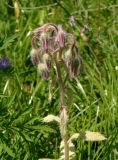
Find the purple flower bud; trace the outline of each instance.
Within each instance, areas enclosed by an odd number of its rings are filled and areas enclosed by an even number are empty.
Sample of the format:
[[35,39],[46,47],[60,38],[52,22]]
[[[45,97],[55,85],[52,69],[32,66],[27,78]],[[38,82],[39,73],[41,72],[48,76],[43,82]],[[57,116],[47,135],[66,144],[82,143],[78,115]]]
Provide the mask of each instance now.
[[49,72],[46,65],[43,63],[39,63],[37,67],[38,72],[44,80],[48,80],[49,78]]
[[55,31],[56,33],[58,29],[57,29],[56,25],[55,25],[51,23],[47,23],[45,24],[44,25],[40,27],[35,29],[34,32],[35,35],[38,36],[43,32],[45,32],[50,29]]
[[31,53],[30,51],[31,60],[34,65],[37,65],[39,63],[40,57],[40,50],[38,49],[32,48]]
[[69,20],[71,26],[75,26],[75,17],[73,16],[71,16]]
[[44,53],[43,56],[43,62],[46,64],[48,71],[51,67],[51,58],[49,54],[48,53]]
[[65,34],[63,30],[61,25],[59,25],[58,28],[58,33],[56,39],[56,40],[58,43],[60,48],[63,48],[65,45]]
[[49,38],[48,43],[48,51],[49,49],[52,53],[56,48],[55,43],[55,41],[54,37],[50,37],[52,38]]
[[76,77],[79,73],[80,71],[81,59],[78,53],[78,50],[76,46],[75,45],[74,43],[71,47],[72,48],[69,48],[65,54],[65,62],[67,67],[69,71],[69,73],[72,78]]
[[88,24],[85,24],[87,25],[83,25],[85,26],[83,27],[81,32],[84,33],[88,30]]
[[71,48],[68,49],[65,53],[65,61],[68,68],[71,64],[71,63],[76,57],[78,53],[77,48],[74,43],[71,47]]
[[0,61],[0,69],[6,69],[10,67],[12,63],[5,54],[2,59]]
[[79,59],[73,59],[75,60],[71,61],[69,67],[68,66],[70,76],[73,78],[75,78],[80,72],[80,64],[81,66]]

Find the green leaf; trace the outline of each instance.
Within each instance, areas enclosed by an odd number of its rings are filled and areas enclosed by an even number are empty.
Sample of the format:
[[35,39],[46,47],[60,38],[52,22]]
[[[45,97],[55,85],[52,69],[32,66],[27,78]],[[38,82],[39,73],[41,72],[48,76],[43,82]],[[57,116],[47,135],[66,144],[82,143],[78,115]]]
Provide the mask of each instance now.
[[28,133],[22,132],[23,135],[27,141],[33,142],[33,138],[32,140],[28,134],[26,134]]
[[27,109],[16,118],[13,122],[13,124],[17,123],[21,121],[25,118],[25,116],[31,113],[32,108],[29,108]]
[[24,159],[22,160],[27,160],[29,156],[29,152],[28,151],[25,155]]
[[12,149],[10,149],[4,142],[3,144],[3,148],[10,156],[14,158],[15,156],[15,154]]
[[18,34],[14,34],[14,35],[5,39],[4,40],[3,45],[4,46],[0,47],[0,50],[4,49],[10,46],[12,42],[13,44],[14,40],[18,37]]
[[31,117],[33,118],[29,119],[29,121],[24,124],[33,124],[36,120],[41,121],[41,117],[39,116],[35,116],[37,117]]
[[56,131],[49,126],[45,125],[41,126],[43,125],[30,126],[26,125],[28,126],[25,125],[24,127],[28,129],[35,130],[40,130],[40,132],[45,132],[43,133],[48,132],[56,133]]
[[0,156],[2,154],[3,146],[0,142]]

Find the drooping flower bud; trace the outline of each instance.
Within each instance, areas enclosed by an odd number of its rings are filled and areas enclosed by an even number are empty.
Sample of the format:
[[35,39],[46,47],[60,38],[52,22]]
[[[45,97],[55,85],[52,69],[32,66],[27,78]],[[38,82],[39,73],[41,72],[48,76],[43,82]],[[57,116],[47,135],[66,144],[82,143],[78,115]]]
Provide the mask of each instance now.
[[79,74],[80,70],[81,61],[80,56],[79,56],[77,47],[76,47],[74,43],[71,47],[72,48],[69,48],[65,54],[65,62],[67,67],[69,71],[70,76],[73,78],[74,78]]
[[65,57],[64,58],[67,65],[68,67],[68,62],[72,61],[74,57],[74,54],[72,54],[72,49],[70,47],[65,53]]
[[48,48],[47,37],[46,32],[42,32],[40,37],[40,41],[42,50],[47,50]]
[[61,25],[59,25],[58,28],[58,33],[56,39],[56,40],[58,43],[60,48],[63,48],[65,45],[65,34],[63,30]]
[[73,60],[70,64],[69,68],[67,69],[69,69],[69,73],[72,78],[75,78],[80,72],[80,63],[79,58],[78,60],[77,58]]
[[40,53],[39,49],[32,48],[31,53],[30,51],[31,60],[34,65],[37,65],[39,62],[40,57]]
[[51,67],[51,58],[49,54],[48,53],[44,53],[43,56],[43,61],[49,70]]
[[39,63],[37,67],[38,72],[44,80],[48,80],[49,76],[49,72],[47,68],[46,64],[42,63]]
[[52,38],[49,38],[48,43],[48,50],[52,52],[56,49],[56,45],[54,37],[50,37]]

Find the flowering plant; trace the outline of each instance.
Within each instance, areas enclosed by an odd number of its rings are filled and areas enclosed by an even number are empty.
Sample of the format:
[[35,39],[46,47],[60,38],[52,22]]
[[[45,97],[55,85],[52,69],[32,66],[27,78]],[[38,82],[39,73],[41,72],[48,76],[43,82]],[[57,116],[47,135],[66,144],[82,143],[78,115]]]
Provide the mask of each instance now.
[[[70,137],[69,138],[68,123],[68,119],[67,108],[65,100],[65,89],[66,85],[65,84],[67,80],[68,77],[75,78],[79,75],[81,69],[82,63],[82,59],[79,52],[74,35],[70,33],[68,33],[63,29],[61,25],[56,26],[56,25],[49,23],[48,23],[34,30],[34,35],[32,39],[32,49],[30,53],[32,63],[37,66],[37,67],[38,72],[44,80],[49,80],[47,79],[51,78],[50,72],[53,67],[56,71],[56,79],[59,85],[60,95],[60,116],[49,115],[44,118],[43,122],[47,123],[52,121],[56,121],[59,124],[62,141],[61,142],[60,148],[61,152],[59,160],[66,160],[73,159],[75,156],[74,146],[72,142],[73,139],[81,138],[87,140],[95,141],[104,140],[106,139],[103,135],[97,132],[94,132],[86,131],[82,133],[75,133]],[[63,70],[61,69],[64,68]]]

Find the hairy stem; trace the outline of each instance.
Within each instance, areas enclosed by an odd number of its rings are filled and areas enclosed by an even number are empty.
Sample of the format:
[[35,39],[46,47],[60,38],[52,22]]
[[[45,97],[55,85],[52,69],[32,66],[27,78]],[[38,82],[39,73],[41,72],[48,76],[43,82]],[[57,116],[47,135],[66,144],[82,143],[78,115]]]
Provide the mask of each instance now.
[[67,140],[64,140],[64,146],[65,154],[64,152],[65,155],[64,160],[69,160],[69,146]]
[[59,85],[60,89],[60,99],[61,103],[60,114],[60,120],[61,118],[60,125],[60,129],[62,140],[64,143],[64,160],[69,160],[69,151],[68,138],[67,123],[68,119],[67,116],[67,112],[65,104],[64,95],[65,91],[64,86],[66,80],[63,81],[65,82],[63,82],[61,74],[60,65],[58,61],[57,60],[56,58],[56,65],[58,80]]
[[64,85],[61,74],[60,66],[57,60],[56,61],[56,67],[57,71],[58,81],[60,89],[60,96],[61,102],[61,106],[64,106],[65,102],[64,101]]

